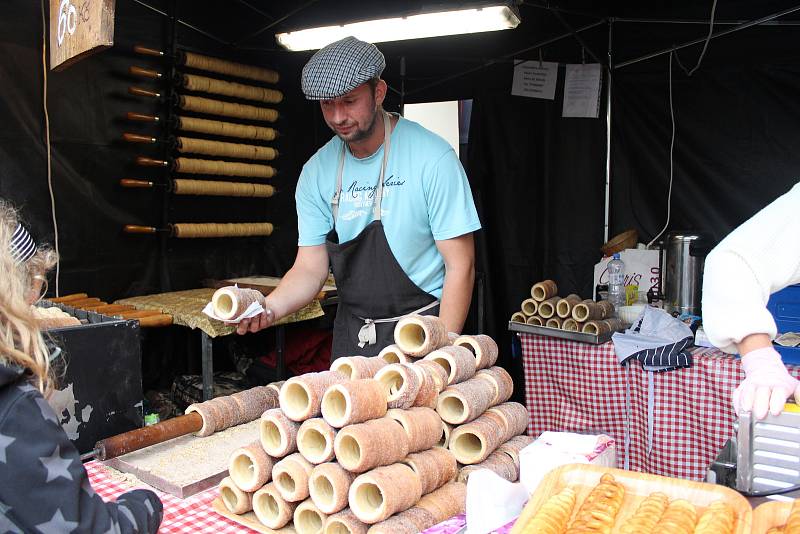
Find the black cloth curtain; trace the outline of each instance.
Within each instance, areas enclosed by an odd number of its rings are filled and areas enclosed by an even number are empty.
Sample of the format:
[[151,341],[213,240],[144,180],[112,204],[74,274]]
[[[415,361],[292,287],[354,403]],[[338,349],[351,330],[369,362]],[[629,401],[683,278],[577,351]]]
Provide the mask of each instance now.
[[[673,182],[669,230],[701,232],[716,242],[800,180],[800,98],[800,65],[795,58],[770,63],[716,66],[712,63],[705,65],[690,78],[674,63],[672,84],[675,137],[673,153]],[[619,232],[627,228],[637,228],[644,243],[653,238],[666,224],[669,177],[671,126],[669,100],[668,55],[652,61],[647,72],[627,72],[623,68],[615,73],[612,95],[612,231]]]
[[[116,2],[115,46],[82,60],[60,72],[47,71],[52,160],[52,178],[61,254],[61,294],[82,291],[109,301],[128,296],[199,287],[204,279],[264,274],[282,275],[291,264],[296,252],[296,220],[293,195],[300,166],[322,142],[308,133],[307,124],[315,122],[315,106],[301,98],[298,73],[304,58],[277,59],[267,54],[233,50],[177,25],[177,45],[218,57],[275,68],[284,76],[278,87],[286,96],[278,108],[282,118],[274,125],[282,136],[268,145],[278,148],[280,155],[273,163],[280,173],[266,182],[276,186],[279,194],[267,199],[170,195],[166,189],[123,189],[118,185],[121,178],[147,179],[165,186],[170,177],[164,170],[135,166],[134,161],[137,155],[160,159],[176,155],[169,147],[169,132],[159,127],[125,120],[126,111],[166,117],[169,106],[166,102],[129,96],[128,85],[164,91],[167,84],[132,76],[127,69],[132,65],[166,72],[170,62],[134,54],[132,48],[135,43],[169,51],[171,34],[169,20],[131,1]],[[10,0],[0,26],[0,196],[17,206],[39,242],[55,242],[46,174],[46,151],[43,107],[42,26],[40,1]],[[167,222],[273,222],[277,228],[271,237],[223,239],[165,239],[162,250],[159,236],[122,234],[124,224],[164,227]],[[120,138],[125,131],[158,137],[159,145],[127,144]],[[178,16],[192,16],[192,5],[178,2]],[[221,180],[251,181],[225,177]]]
[[[560,294],[577,293],[587,298],[592,295],[592,268],[600,256],[599,248],[603,241],[603,225],[605,178],[605,120],[561,118],[561,100],[549,101],[509,95],[507,90],[483,94],[474,100],[469,139],[468,172],[484,229],[478,237],[478,270],[486,274],[486,333],[507,345],[507,325],[510,315],[519,309],[521,301],[530,295],[531,286],[542,279],[551,278],[557,282]],[[520,361],[508,361],[508,350],[503,350],[500,363],[513,371],[517,384],[522,384]],[[517,399],[523,395],[522,388],[518,388]]]

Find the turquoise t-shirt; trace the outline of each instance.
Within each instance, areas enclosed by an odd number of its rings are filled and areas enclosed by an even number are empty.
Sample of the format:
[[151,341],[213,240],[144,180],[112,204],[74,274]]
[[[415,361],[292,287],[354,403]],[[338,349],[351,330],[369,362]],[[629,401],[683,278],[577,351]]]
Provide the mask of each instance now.
[[[391,251],[409,278],[423,290],[437,298],[441,297],[445,270],[443,259],[435,245],[435,240],[451,239],[477,230],[481,227],[465,172],[453,149],[445,140],[416,123],[401,117],[392,132],[390,153],[384,180],[382,207],[382,221]],[[314,154],[304,166],[299,179],[296,194],[300,247],[324,244],[327,233],[333,228],[332,202],[342,141],[335,136]],[[373,201],[382,163],[384,150],[382,145],[377,152],[363,159],[357,159],[346,149],[338,217],[336,227],[340,244],[352,240],[373,220]]]

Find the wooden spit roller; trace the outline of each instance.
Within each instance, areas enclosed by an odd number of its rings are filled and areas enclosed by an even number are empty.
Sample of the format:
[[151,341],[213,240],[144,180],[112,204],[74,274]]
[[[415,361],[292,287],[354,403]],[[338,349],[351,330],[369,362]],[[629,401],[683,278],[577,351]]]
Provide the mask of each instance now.
[[[278,112],[274,109],[223,101],[188,95],[180,95],[173,101],[178,108],[192,112],[224,116],[256,121],[275,122],[279,116]],[[134,96],[161,99],[165,96],[159,91],[155,91],[134,86],[128,87],[128,93]]]
[[283,93],[277,90],[232,82],[190,74],[182,74],[179,79],[179,83],[188,90],[192,91],[216,94],[236,98],[256,101],[266,103],[280,103],[283,99]]
[[[172,127],[178,130],[222,136],[264,141],[271,141],[279,137],[279,132],[273,128],[241,124],[191,117],[185,117],[177,115],[172,120]],[[161,123],[161,117],[133,112],[128,112],[126,116],[127,120],[135,122]]]
[[[271,160],[278,157],[278,151],[274,148],[248,144],[224,142],[178,136],[165,142],[180,153],[187,153],[255,160]],[[155,144],[159,142],[158,138],[147,135],[126,132],[122,134],[123,141],[134,143]]]
[[278,112],[273,109],[222,101],[187,95],[179,95],[177,103],[179,108],[187,111],[238,118],[243,119],[257,121],[275,122],[279,117]]
[[249,183],[223,182],[219,181],[180,179],[171,180],[168,185],[157,184],[153,181],[133,179],[120,179],[119,185],[125,188],[153,188],[164,187],[178,195],[215,196],[245,197],[252,198],[267,198],[272,196],[277,192],[272,185]]
[[256,160],[271,160],[277,158],[278,154],[277,150],[273,148],[254,145],[214,141],[178,136],[175,141],[177,151],[183,153],[188,153]]
[[267,386],[258,386],[250,389],[189,406],[185,415],[98,441],[93,451],[86,456],[93,456],[100,460],[112,458],[184,435],[194,433],[201,438],[231,427],[258,419],[264,411],[277,407],[277,394]]
[[178,223],[172,224],[166,229],[161,229],[154,227],[135,225],[124,225],[123,232],[131,234],[154,234],[165,231],[175,238],[204,238],[235,237],[270,236],[274,228],[271,223],[263,223]]
[[[175,84],[192,91],[210,93],[231,97],[268,103],[279,103],[284,99],[281,91],[250,85],[227,81],[191,74],[177,74],[175,80]],[[164,74],[158,71],[130,65],[128,72],[132,75],[157,80],[164,79]]]
[[199,413],[194,412],[180,416],[149,426],[133,430],[119,435],[106,438],[97,442],[91,454],[97,459],[102,461],[119,456],[190,433],[199,432],[203,425],[203,419]]
[[[175,58],[177,64],[186,66],[194,69],[207,71],[225,75],[254,80],[273,84],[278,83],[280,78],[279,73],[273,70],[256,66],[243,64],[185,51],[177,51]],[[135,53],[153,57],[164,57],[167,55],[162,51],[136,44],[133,48]]]
[[136,164],[140,166],[157,167],[169,167],[177,173],[237,176],[256,178],[272,178],[277,172],[275,168],[268,165],[254,164],[213,160],[208,160],[180,157],[170,161],[154,159],[140,156],[136,158]]

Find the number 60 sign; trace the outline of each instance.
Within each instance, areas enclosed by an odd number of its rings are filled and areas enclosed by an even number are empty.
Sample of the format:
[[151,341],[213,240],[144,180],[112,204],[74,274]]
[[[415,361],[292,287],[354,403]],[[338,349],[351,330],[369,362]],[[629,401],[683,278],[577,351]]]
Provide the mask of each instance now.
[[94,52],[113,46],[115,0],[50,0],[50,23],[49,28],[50,40],[50,69],[60,70]]

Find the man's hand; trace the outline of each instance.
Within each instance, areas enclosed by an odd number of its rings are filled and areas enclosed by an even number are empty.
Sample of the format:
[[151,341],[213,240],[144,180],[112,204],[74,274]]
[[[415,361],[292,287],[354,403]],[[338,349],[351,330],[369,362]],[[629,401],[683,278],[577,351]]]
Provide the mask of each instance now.
[[268,295],[263,304],[265,311],[258,316],[241,321],[237,327],[237,334],[244,334],[257,332],[272,325],[278,320],[300,309],[314,299],[321,289],[327,277],[329,261],[325,245],[299,246],[294,265],[283,277],[277,288]]
[[274,314],[271,308],[266,308],[262,313],[255,317],[244,319],[238,324],[236,332],[241,335],[248,333],[254,333],[264,329],[272,325],[276,319]]

